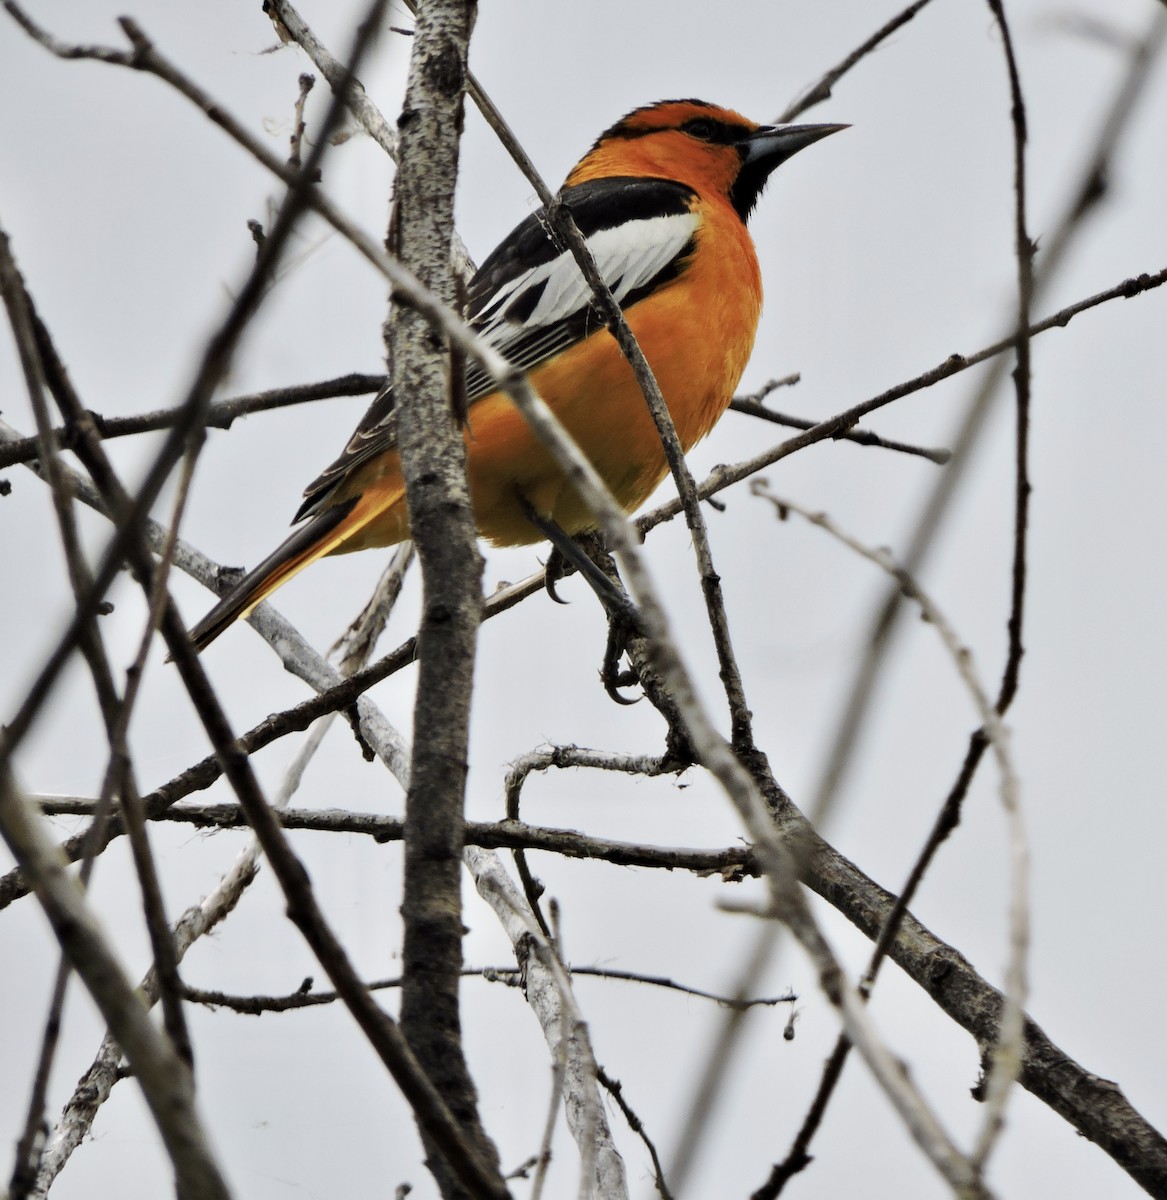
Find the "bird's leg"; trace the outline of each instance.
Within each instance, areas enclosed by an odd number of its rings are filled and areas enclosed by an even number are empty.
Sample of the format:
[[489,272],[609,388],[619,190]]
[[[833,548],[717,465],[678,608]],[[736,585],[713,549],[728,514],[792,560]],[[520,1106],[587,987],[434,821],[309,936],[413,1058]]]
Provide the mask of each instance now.
[[[566,531],[552,519],[539,514],[524,497],[519,498],[525,516],[550,542],[562,560],[579,571],[592,588],[610,616],[619,615],[635,624],[638,618],[635,607],[621,587],[617,586]],[[558,563],[551,578],[551,584],[563,576],[562,568]],[[552,591],[553,599],[560,599]]]
[[619,583],[614,564],[597,534],[582,535],[590,539],[592,552],[605,560],[611,576],[590,556],[584,546],[553,520],[538,513],[521,495],[519,499],[526,518],[548,538],[553,548],[553,555],[549,561],[546,586],[553,599],[562,602],[554,589],[555,582],[564,576],[564,566],[574,567],[590,585],[608,614],[609,631],[601,673],[601,679],[608,695],[615,701],[622,704],[636,703],[620,695],[619,688],[634,685],[638,680],[634,671],[620,672],[619,663],[629,637],[641,631],[638,611]]

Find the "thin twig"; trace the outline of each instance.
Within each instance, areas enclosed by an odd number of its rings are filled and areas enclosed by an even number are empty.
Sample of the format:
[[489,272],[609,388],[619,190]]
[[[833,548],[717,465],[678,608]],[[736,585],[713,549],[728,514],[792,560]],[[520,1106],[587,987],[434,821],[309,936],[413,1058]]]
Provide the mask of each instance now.
[[1005,995],[994,1059],[1004,1065],[991,1068],[989,1090],[996,1100],[977,1141],[971,1161],[978,1173],[982,1170],[995,1132],[1000,1127],[1003,1099],[1020,1070],[1023,1056],[1024,1003],[1027,989],[1025,965],[1029,941],[1028,884],[1028,847],[1020,814],[1019,783],[1010,748],[1008,734],[987,691],[974,670],[971,652],[962,644],[947,619],[914,578],[898,565],[887,550],[872,550],[844,532],[823,513],[813,513],[768,492],[765,480],[756,480],[750,491],[771,501],[781,516],[793,511],[823,529],[854,551],[891,575],[906,596],[919,605],[927,622],[938,632],[976,706],[983,728],[998,763],[1001,776],[1000,795],[1010,828],[1010,946]]
[[[745,1007],[734,1004],[719,1019],[716,1032],[702,1058],[702,1065],[694,1074],[685,1111],[675,1141],[676,1146],[667,1176],[678,1193],[685,1194],[687,1182],[697,1161],[705,1137],[713,1131],[711,1112],[728,1075],[732,1072],[735,1050],[740,1046],[745,1029]],[[744,956],[734,984],[734,997],[746,997],[758,988],[774,954],[777,929],[773,922],[764,922],[756,932],[750,949]]]
[[[224,1008],[240,1014],[257,1016],[267,1013],[281,1013],[336,1003],[341,998],[335,990],[312,991],[302,987],[291,993],[275,996],[230,994],[215,990],[199,989],[188,985],[183,988],[184,999],[213,1008]],[[771,1007],[797,1002],[797,997],[792,994],[774,997],[748,997],[742,998],[723,996],[664,977],[616,969],[574,964],[564,966],[572,978],[585,977],[636,983],[711,1001],[722,1006],[733,1008]],[[462,968],[461,978],[480,978],[488,982],[501,982],[513,987],[523,987],[525,973],[522,967],[492,967]],[[393,978],[370,981],[364,985],[371,991],[399,989],[403,981],[401,975]]]
[[[1139,39],[1104,117],[1084,168],[1067,189],[1069,199],[1062,216],[1042,240],[1042,253],[1034,274],[1032,298],[1035,303],[1055,278],[1085,220],[1105,195],[1108,168],[1167,36],[1167,4],[1153,15],[1143,37]],[[899,618],[900,594],[892,588],[879,606],[867,634],[864,655],[857,666],[835,727],[837,731],[827,750],[810,810],[813,819],[830,805],[851,762]],[[936,481],[901,557],[908,572],[918,575],[947,513],[1000,388],[1007,364],[999,359],[984,377],[967,408],[952,446],[954,459]],[[1017,325],[1010,313],[1008,336],[997,346],[1011,350],[1017,342]],[[1147,277],[1150,286],[1160,286],[1164,278]]]
[[[1027,334],[1034,287],[1033,266],[1034,246],[1027,231],[1026,111],[1010,27],[1001,0],[987,0],[1000,31],[1010,85],[1014,150],[1015,254],[1017,265],[1017,364],[1013,374],[1016,398],[1015,503],[1011,603],[1008,621],[1009,647],[997,702],[990,711],[992,721],[999,723],[1017,692],[1023,648],[1022,641],[1026,588],[1029,499],[1028,457],[1031,380],[1030,342]],[[1009,831],[1010,943],[1005,982],[1005,998],[997,1044],[989,1057],[989,1067],[983,1091],[987,1110],[971,1157],[982,1172],[1003,1129],[1006,1100],[1020,1071],[1024,1052],[1024,1007],[1028,990],[1027,965],[1030,930],[1028,891],[1029,859],[1027,841],[1015,795],[1011,800],[1002,788]],[[1000,752],[994,739],[994,725],[983,726],[1000,761]]]
[[810,108],[830,98],[834,85],[860,61],[875,50],[881,43],[909,21],[927,4],[930,0],[916,0],[888,22],[823,76],[785,109],[775,123],[782,124],[792,121]]
[[142,895],[145,920],[152,950],[164,1025],[181,1057],[194,1068],[193,1049],[182,1009],[177,953],[168,921],[158,871],[148,836],[144,811],[128,748],[129,726],[150,650],[169,600],[167,581],[197,457],[197,445],[186,453],[171,516],[170,532],[149,587],[147,618],[134,662],[127,672],[127,682],[110,740],[110,752],[102,798],[116,794],[130,843]]
[[[508,770],[504,782],[507,821],[519,822],[521,791],[531,771],[545,771],[553,767],[562,769],[581,767],[635,774],[642,777],[651,777],[666,773],[680,773],[688,767],[688,762],[678,762],[670,758],[612,753],[571,746],[553,746],[531,752],[514,761]],[[513,855],[528,904],[544,935],[550,938],[550,932],[539,903],[543,888],[532,874],[524,849],[515,849]]]
[[[757,875],[760,869],[748,845],[713,849],[656,846],[596,837],[572,830],[551,828],[508,819],[500,822],[466,822],[466,843],[490,849],[525,849],[557,854],[565,857],[603,861],[616,865],[685,871],[730,882]],[[403,839],[403,823],[400,817],[338,809],[292,809],[280,815],[284,829],[364,835],[386,844]],[[226,803],[197,805],[160,802],[170,799],[164,788],[144,798],[150,818],[210,829],[246,829],[246,817],[238,804]],[[95,800],[84,798],[45,796],[35,798],[46,816],[85,816],[93,814]]]
[[[782,459],[821,441],[836,438],[866,415],[893,402],[932,386],[1013,349],[1016,343],[1015,332],[970,355],[953,354],[934,367],[875,396],[812,426],[804,433],[780,443],[758,455],[735,464],[715,468],[697,487],[702,500],[744,480]],[[1031,336],[1056,327],[1065,327],[1077,314],[1112,300],[1131,298],[1167,284],[1166,267],[1156,272],[1131,277],[1108,289],[1069,306],[1030,327]],[[682,505],[674,498],[636,519],[636,528],[643,533],[679,514]]]
[[[339,94],[362,128],[380,147],[392,161],[397,162],[397,136],[390,123],[370,99],[359,81],[354,79],[349,87],[342,91],[340,85],[344,75],[344,65],[337,61],[288,0],[265,0],[264,8],[283,39],[291,39],[305,52],[333,90]],[[474,264],[456,228],[452,233],[451,268],[462,281],[468,281],[474,273]]]
[[[884,438],[872,431],[849,429],[837,435],[835,440],[847,441],[860,445],[877,447],[925,458],[939,465],[945,465],[951,457],[951,452],[946,449],[923,447]],[[780,413],[751,398],[735,398],[729,406],[730,410],[783,426],[805,430],[813,428],[817,422]]]
[[664,1170],[654,1142],[650,1137],[642,1120],[631,1107],[624,1096],[622,1083],[610,1077],[604,1069],[597,1065],[597,1080],[604,1087],[620,1109],[632,1131],[640,1137],[649,1153],[653,1166],[654,1184],[662,1200],[672,1200],[672,1194],[666,1184]]
[[298,171],[302,165],[302,146],[306,128],[304,113],[307,99],[315,83],[314,76],[304,73],[299,76],[299,89],[295,105],[292,132],[290,136],[290,151],[287,165],[292,169]]
[[504,781],[507,819],[519,820],[519,800],[522,788],[533,771],[544,772],[552,768],[561,769],[585,768],[629,774],[647,778],[668,774],[681,774],[691,764],[674,762],[664,757],[604,751],[571,745],[552,745],[530,752],[514,760],[507,771]]
[[[276,389],[224,400],[214,401],[207,408],[206,428],[229,429],[237,417],[321,400],[376,393],[385,383],[384,375],[351,374],[333,380]],[[86,414],[100,438],[107,439],[128,436],[169,428],[182,417],[182,410],[170,408],[131,416],[109,417],[90,411]],[[35,460],[39,455],[37,438],[24,438],[7,442],[0,446],[0,468]],[[74,425],[67,423],[53,430],[61,449],[75,449],[82,434]]]
[[[563,1097],[564,1078],[566,1073],[566,1048],[569,1040],[568,1031],[561,1026],[556,1052],[552,1057],[551,1087],[548,1108],[538,1154],[534,1158],[534,1176],[532,1181],[531,1200],[541,1200],[549,1166],[552,1160],[552,1143],[560,1105]],[[565,1019],[565,1014],[561,1013],[561,1021]]]

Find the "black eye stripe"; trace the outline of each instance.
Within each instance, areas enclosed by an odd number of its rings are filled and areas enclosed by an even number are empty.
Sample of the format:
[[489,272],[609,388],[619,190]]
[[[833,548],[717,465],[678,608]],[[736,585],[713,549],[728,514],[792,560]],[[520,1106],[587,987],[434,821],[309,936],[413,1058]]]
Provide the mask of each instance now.
[[681,131],[699,140],[715,144],[733,145],[749,134],[748,129],[707,117],[698,117],[681,124]]

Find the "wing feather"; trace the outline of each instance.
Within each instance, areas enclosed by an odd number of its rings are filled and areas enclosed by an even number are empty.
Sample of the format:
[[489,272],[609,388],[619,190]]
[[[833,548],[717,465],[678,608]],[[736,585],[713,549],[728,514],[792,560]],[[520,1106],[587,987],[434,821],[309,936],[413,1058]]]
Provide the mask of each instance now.
[[[541,208],[518,225],[481,267],[468,289],[468,317],[473,327],[515,366],[530,371],[604,326],[592,303],[591,291],[569,250],[554,237]],[[622,308],[629,308],[681,275],[692,252],[700,218],[693,208],[694,192],[687,186],[667,180],[624,178],[595,180],[563,190],[561,197],[587,241],[601,276]],[[387,386],[376,398],[341,455],[306,490],[294,523],[322,510],[338,483],[356,468],[396,444],[392,394]],[[494,391],[494,384],[480,367],[470,362],[466,375],[466,398],[469,405]]]

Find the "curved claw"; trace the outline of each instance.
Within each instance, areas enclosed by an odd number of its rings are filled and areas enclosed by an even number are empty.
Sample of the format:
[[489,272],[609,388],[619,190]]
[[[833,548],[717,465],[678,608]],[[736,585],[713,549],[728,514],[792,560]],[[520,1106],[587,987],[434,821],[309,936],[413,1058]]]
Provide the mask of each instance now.
[[619,688],[632,686],[640,682],[634,670],[620,672],[619,661],[626,648],[628,638],[634,627],[627,619],[614,614],[610,620],[606,647],[600,675],[606,694],[616,703],[627,706],[637,703],[643,697],[626,698],[620,692]]
[[631,698],[623,696],[619,691],[620,687],[630,686],[637,681],[624,675],[618,676],[614,679],[607,677],[601,671],[601,677],[606,694],[616,703],[625,706],[630,706],[640,702],[643,697],[643,693]]
[[551,599],[558,604],[566,605],[570,602],[561,597],[556,590],[556,585],[566,574],[566,560],[559,550],[553,546],[546,562],[544,584],[545,590]]

